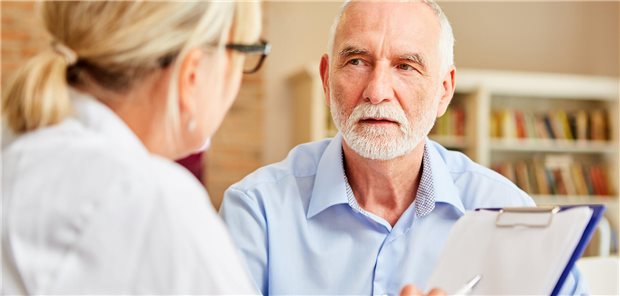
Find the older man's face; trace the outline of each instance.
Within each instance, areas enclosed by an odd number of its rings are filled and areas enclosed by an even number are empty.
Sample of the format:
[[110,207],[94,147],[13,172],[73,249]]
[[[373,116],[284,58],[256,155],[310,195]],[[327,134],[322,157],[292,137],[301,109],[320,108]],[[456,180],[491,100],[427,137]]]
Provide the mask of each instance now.
[[343,134],[346,144],[363,157],[371,159],[392,159],[410,152],[429,132],[437,115],[439,100],[441,93],[440,62],[438,46],[440,27],[437,19],[432,10],[423,3],[371,2],[356,2],[349,5],[337,29],[329,67],[328,90],[330,108],[336,125]]

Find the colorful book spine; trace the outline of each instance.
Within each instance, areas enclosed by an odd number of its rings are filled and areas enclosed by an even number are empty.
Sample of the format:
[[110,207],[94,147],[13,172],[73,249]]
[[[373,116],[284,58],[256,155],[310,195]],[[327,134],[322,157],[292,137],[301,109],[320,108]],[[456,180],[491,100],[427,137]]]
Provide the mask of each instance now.
[[492,138],[515,139],[551,139],[575,141],[609,141],[609,126],[608,117],[605,110],[585,110],[569,111],[560,109],[547,112],[533,112],[510,109],[499,109],[492,111],[491,115],[490,130],[490,134]]
[[460,106],[456,105],[449,108],[444,115],[437,119],[433,128],[431,131],[430,136],[434,135],[456,137],[461,137],[465,136],[466,117],[464,108]]
[[532,161],[524,161],[495,163],[491,168],[506,177],[520,188],[525,191],[531,194],[568,196],[604,196],[609,197],[614,194],[608,178],[606,165],[598,164],[584,164],[573,160],[571,156],[567,155],[547,155],[545,158]]

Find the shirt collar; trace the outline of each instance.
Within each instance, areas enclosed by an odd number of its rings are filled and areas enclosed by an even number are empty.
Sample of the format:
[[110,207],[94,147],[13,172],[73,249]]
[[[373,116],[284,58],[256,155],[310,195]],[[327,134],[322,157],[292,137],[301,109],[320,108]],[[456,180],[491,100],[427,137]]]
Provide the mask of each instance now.
[[339,132],[330,142],[320,159],[315,176],[315,180],[309,205],[307,215],[308,220],[327,208],[337,204],[348,204],[345,183],[343,179],[344,171],[341,158],[342,144],[342,137]]
[[[423,160],[424,166],[421,184],[416,201],[416,216],[425,216],[432,211],[435,203],[444,203],[454,206],[462,215],[465,211],[464,207],[452,178],[443,159],[435,147],[434,143],[427,138],[426,141]],[[320,159],[315,176],[315,181],[307,214],[308,219],[334,205],[341,204],[348,204],[344,170],[342,160],[342,137],[339,132],[331,141]]]
[[[428,215],[435,207],[435,193],[431,167],[428,150],[428,145],[425,144],[424,147],[422,163],[422,174],[415,199],[414,198],[416,216],[421,217]],[[343,174],[348,202],[350,206],[365,215],[369,215],[370,214],[360,207],[355,197],[345,174]],[[344,161],[343,166],[344,168]]]
[[428,148],[428,144],[424,142],[424,147],[422,163],[422,173],[416,194],[415,201],[415,208],[417,217],[422,217],[427,215],[434,209],[435,205],[436,198],[435,189],[435,183],[432,177],[433,176],[433,172],[429,155]]
[[435,198],[435,203],[443,203],[451,205],[458,210],[461,214],[465,214],[465,209],[459,194],[459,191],[455,184],[452,176],[449,171],[448,166],[436,147],[438,144],[426,138],[426,148],[428,155],[429,162],[432,173],[432,181]]

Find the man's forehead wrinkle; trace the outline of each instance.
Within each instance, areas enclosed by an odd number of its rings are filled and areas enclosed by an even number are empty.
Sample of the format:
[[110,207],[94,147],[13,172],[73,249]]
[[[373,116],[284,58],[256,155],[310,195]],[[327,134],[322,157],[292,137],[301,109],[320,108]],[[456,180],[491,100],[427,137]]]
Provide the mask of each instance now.
[[352,2],[343,13],[337,28],[332,50],[336,57],[346,57],[341,53],[346,47],[351,46],[367,50],[363,55],[377,62],[382,61],[388,61],[395,63],[407,60],[422,66],[425,70],[432,68],[438,61],[440,26],[436,16],[432,9],[425,4],[416,1],[406,3],[386,2],[379,3],[359,2]]
[[388,42],[390,42],[389,38],[387,38],[387,34],[388,26],[385,25],[380,28],[381,32],[379,39],[377,43],[378,44],[377,53],[379,55],[385,55],[390,48]]
[[[384,11],[381,11],[381,17],[377,18],[376,17],[370,18],[358,9],[348,7],[341,19],[341,21],[337,28],[336,37],[341,49],[337,51],[342,54],[343,48],[348,47],[350,42],[354,43],[356,47],[361,46],[370,53],[380,55],[384,54],[391,48],[390,43],[394,41],[389,32],[396,29],[384,20],[389,18]],[[369,37],[373,39],[371,44],[367,44],[364,40],[368,40]],[[366,46],[371,45],[370,49]]]

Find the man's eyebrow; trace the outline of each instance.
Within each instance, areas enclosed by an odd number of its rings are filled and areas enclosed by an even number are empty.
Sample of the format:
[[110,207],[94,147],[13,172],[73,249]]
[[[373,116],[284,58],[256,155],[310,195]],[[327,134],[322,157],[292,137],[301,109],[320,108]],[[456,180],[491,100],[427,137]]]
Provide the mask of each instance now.
[[423,56],[417,53],[412,53],[410,54],[406,54],[399,56],[399,59],[404,60],[406,60],[415,63],[419,65],[423,68],[425,69],[426,68],[426,64],[425,60]]
[[361,48],[357,48],[352,46],[348,46],[339,52],[339,56],[342,57],[346,57],[354,55],[367,54],[369,51],[365,49]]

